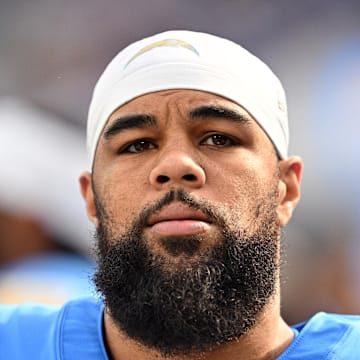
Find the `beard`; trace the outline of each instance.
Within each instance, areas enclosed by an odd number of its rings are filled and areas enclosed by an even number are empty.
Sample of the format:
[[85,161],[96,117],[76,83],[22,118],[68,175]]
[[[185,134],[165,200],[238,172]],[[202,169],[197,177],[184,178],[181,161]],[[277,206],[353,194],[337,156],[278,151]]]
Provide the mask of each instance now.
[[[98,268],[94,276],[94,281],[97,289],[102,295],[105,305],[117,327],[129,337],[148,347],[157,350],[164,356],[184,355],[193,352],[209,351],[222,344],[239,338],[252,328],[275,293],[279,269],[279,244],[280,230],[276,215],[277,193],[275,189],[264,198],[260,199],[254,207],[254,220],[257,224],[256,230],[240,229],[234,216],[227,216],[225,211],[221,212],[219,206],[208,201],[196,200],[182,191],[170,190],[166,196],[155,204],[144,209],[127,232],[118,236],[112,235],[114,222],[105,211],[104,207],[97,197],[96,204],[99,223],[96,234],[98,242]],[[195,260],[191,257],[198,253],[202,239],[198,236],[190,236],[160,239],[167,252],[174,257],[184,255],[185,261],[175,270],[169,266],[169,258],[151,250],[143,236],[143,232],[148,216],[174,201],[182,202],[193,208],[203,211],[220,230],[216,243],[212,248],[205,250]],[[193,261],[186,262],[186,257]]]

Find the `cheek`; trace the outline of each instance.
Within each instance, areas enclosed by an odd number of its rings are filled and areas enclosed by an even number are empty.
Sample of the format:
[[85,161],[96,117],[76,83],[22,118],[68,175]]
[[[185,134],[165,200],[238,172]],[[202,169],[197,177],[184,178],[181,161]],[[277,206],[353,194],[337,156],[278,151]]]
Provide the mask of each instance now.
[[256,209],[259,203],[259,199],[263,197],[262,195],[263,189],[260,182],[256,178],[244,176],[244,174],[240,177],[236,177],[223,188],[228,190],[226,190],[225,202],[227,202],[231,207],[232,212],[242,216],[240,217],[245,221],[250,221],[254,216],[256,212]]
[[216,165],[211,167],[208,178],[208,183],[210,190],[214,189],[214,193],[217,198],[228,203],[236,203],[255,199],[264,189],[267,181],[265,177],[264,178],[265,173],[258,165],[233,161],[232,163],[222,163],[221,166]]
[[240,167],[229,166],[226,170],[224,168],[212,177],[209,184],[209,188],[212,193],[209,197],[214,199],[231,217],[231,221],[236,222],[243,226],[247,226],[249,223],[253,223],[258,216],[259,208],[274,190],[274,177],[268,174],[272,174],[269,170],[265,171],[258,167]]
[[141,182],[139,177],[135,177],[133,181],[126,175],[122,173],[120,174],[108,174],[108,176],[101,178],[101,186],[99,186],[99,196],[102,201],[102,204],[106,213],[110,220],[113,227],[116,232],[122,232],[126,231],[144,206],[144,195],[146,191],[146,186],[145,182]]

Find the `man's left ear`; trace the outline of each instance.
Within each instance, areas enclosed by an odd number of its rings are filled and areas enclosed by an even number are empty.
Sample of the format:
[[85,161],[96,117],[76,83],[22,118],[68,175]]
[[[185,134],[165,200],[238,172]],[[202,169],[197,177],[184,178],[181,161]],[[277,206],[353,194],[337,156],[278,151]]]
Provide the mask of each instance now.
[[300,157],[293,156],[279,162],[280,177],[279,184],[279,204],[277,210],[279,223],[281,227],[284,227],[289,221],[292,215],[293,211],[297,205],[300,199],[300,187],[303,167],[303,163]]

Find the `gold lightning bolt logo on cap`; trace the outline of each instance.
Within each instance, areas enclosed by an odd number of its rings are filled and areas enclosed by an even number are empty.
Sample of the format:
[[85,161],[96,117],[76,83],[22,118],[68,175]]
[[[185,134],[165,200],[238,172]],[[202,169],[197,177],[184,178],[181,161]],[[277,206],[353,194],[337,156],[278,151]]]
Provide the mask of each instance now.
[[125,68],[135,59],[147,52],[156,48],[163,47],[181,47],[189,50],[199,56],[199,52],[190,44],[184,41],[176,39],[163,39],[165,40],[158,41],[150,44],[144,47],[131,57],[129,61],[126,63]]

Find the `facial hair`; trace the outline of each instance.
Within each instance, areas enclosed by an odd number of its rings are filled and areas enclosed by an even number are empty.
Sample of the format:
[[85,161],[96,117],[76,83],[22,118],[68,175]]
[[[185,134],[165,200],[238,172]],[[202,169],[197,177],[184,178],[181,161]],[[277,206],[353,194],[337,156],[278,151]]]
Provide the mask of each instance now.
[[[257,229],[250,234],[246,229],[240,229],[224,214],[220,214],[217,207],[209,202],[196,200],[181,190],[171,190],[158,202],[144,209],[127,232],[118,236],[113,236],[113,222],[105,211],[103,204],[96,198],[97,213],[99,220],[96,236],[98,241],[98,268],[94,276],[95,285],[103,297],[107,309],[117,327],[129,337],[148,347],[157,350],[164,356],[184,355],[193,352],[209,351],[224,343],[240,338],[244,334],[254,325],[274,293],[279,269],[279,243],[280,229],[277,221],[276,206],[277,192],[273,191],[264,199],[260,199],[256,205]],[[218,242],[194,263],[184,264],[179,271],[170,271],[164,266],[165,256],[152,252],[143,236],[143,229],[149,216],[174,201],[181,202],[193,208],[203,211],[220,230]],[[194,236],[173,239],[167,243],[169,253],[173,256],[184,254],[190,256],[199,251],[200,237]]]

